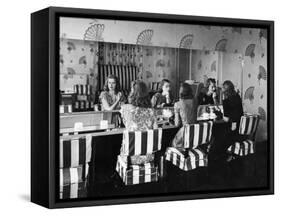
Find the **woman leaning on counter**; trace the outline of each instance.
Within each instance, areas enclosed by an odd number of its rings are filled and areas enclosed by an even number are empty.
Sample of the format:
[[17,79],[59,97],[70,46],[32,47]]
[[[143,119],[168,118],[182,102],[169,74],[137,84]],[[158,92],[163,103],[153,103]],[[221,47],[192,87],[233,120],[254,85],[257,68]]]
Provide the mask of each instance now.
[[171,93],[171,85],[169,80],[167,79],[163,79],[160,84],[158,92],[154,94],[151,100],[152,107],[155,108],[161,108],[167,106],[172,106],[174,98],[173,97]]
[[119,81],[117,77],[113,75],[109,75],[106,80],[104,86],[103,90],[100,95],[99,97],[102,107],[102,109],[107,111],[116,110],[120,109],[122,103],[125,103],[126,99],[121,91]]
[[[157,128],[157,122],[155,110],[151,108],[151,103],[148,89],[145,83],[138,80],[133,83],[131,92],[128,100],[129,100],[130,104],[126,104],[122,105],[120,111],[122,119],[126,129],[132,131],[139,131],[152,129]],[[149,154],[145,155],[130,156],[131,164],[141,164],[150,162],[154,160],[154,154]],[[122,156],[125,157],[127,156]]]

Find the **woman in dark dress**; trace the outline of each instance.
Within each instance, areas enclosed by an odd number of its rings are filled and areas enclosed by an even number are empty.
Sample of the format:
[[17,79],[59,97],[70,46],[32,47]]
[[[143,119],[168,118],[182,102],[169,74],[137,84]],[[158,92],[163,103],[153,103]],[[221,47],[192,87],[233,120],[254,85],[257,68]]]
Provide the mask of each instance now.
[[223,94],[224,98],[223,102],[224,118],[223,116],[224,121],[232,123],[231,124],[231,130],[234,134],[238,134],[238,131],[240,123],[241,116],[243,115],[243,110],[242,101],[240,95],[235,91],[233,83],[228,80],[223,83]]
[[219,124],[217,125],[216,130],[213,130],[214,142],[211,146],[209,153],[209,159],[208,163],[211,179],[212,184],[221,187],[226,187],[228,183],[232,181],[231,176],[228,175],[228,164],[229,156],[227,152],[228,147],[233,144],[238,137],[239,136],[238,131],[239,131],[240,119],[243,114],[243,110],[241,97],[239,95],[235,90],[233,83],[228,80],[223,83],[223,109],[224,113],[223,120],[227,123]]

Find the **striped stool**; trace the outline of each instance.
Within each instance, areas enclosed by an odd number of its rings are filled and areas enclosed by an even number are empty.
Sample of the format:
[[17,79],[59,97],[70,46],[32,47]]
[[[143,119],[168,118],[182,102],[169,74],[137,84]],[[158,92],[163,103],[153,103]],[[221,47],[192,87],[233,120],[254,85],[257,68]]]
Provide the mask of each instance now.
[[154,182],[158,181],[159,174],[157,165],[155,165],[155,161],[149,162],[142,164],[134,165],[130,164],[131,160],[127,159],[131,156],[144,156],[149,154],[153,154],[161,149],[162,139],[162,129],[154,129],[156,130],[138,131],[127,131],[127,130],[123,132],[123,140],[121,149],[120,154],[117,159],[116,171],[117,171],[122,180],[125,185],[132,185],[144,183]]
[[60,182],[60,199],[74,198],[78,198],[85,197],[87,193],[87,189],[86,187],[87,183],[87,179],[89,168],[88,164],[91,160],[92,149],[91,145],[92,139],[91,135],[86,135],[79,138],[71,138],[68,136],[61,136],[60,141],[59,152]]
[[[181,191],[188,190],[194,186],[193,183],[198,185],[200,181],[205,179],[207,172],[198,168],[203,168],[208,166],[208,156],[206,152],[201,149],[201,146],[205,144],[209,146],[212,136],[213,121],[209,121],[196,124],[189,124],[185,125],[179,130],[174,139],[172,143],[172,147],[167,147],[165,154],[165,160],[170,163],[164,164],[166,175],[165,173],[165,178],[170,191],[177,190],[181,189]],[[198,170],[198,172],[192,170]]]
[[228,148],[228,153],[233,156],[230,158],[233,159],[237,157],[241,157],[246,156],[252,154],[254,154],[255,150],[255,136],[258,126],[259,120],[259,116],[257,115],[246,115],[241,117],[239,129],[239,134],[242,135],[242,140],[241,138],[238,140]]
[[185,125],[180,129],[172,143],[173,147],[167,148],[165,157],[167,161],[169,161],[182,170],[187,171],[192,169],[196,169],[198,167],[207,166],[207,155],[203,151],[198,148],[200,145],[207,144],[211,141],[212,133],[213,121],[208,121],[210,122],[205,122],[197,124],[189,124]]

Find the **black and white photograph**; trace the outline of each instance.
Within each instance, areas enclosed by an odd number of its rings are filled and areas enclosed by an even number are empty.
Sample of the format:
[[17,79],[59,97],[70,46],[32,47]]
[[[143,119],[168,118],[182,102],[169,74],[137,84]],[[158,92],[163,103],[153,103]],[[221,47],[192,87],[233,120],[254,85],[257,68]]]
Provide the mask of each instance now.
[[129,20],[112,18],[61,16],[59,18],[59,59],[56,73],[59,73],[59,142],[59,150],[56,169],[60,179],[56,183],[56,195],[61,201],[91,199],[124,198],[148,196],[160,196],[201,193],[214,193],[222,191],[241,191],[267,188],[269,184],[269,129],[268,79],[269,75],[269,34],[268,29],[251,26],[198,24],[154,21]]

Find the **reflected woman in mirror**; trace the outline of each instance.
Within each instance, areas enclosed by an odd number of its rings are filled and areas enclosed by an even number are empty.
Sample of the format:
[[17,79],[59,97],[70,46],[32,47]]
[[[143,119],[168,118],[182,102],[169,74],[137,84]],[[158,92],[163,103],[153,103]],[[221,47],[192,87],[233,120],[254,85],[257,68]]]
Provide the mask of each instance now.
[[106,80],[104,86],[103,90],[100,95],[99,97],[102,107],[103,110],[109,111],[116,110],[120,109],[121,105],[121,104],[125,103],[126,99],[121,91],[119,81],[117,77],[113,75],[109,75]]
[[211,78],[207,79],[207,80],[205,89],[204,87],[199,94],[198,99],[198,104],[201,105],[215,105],[219,104],[219,93],[218,89],[216,85],[216,80],[212,78]]
[[178,126],[194,123],[196,120],[196,112],[197,108],[194,98],[191,86],[187,83],[181,83],[179,91],[179,101],[174,104],[175,118],[175,125]]
[[159,89],[159,91],[155,94],[153,96],[151,100],[152,107],[155,108],[161,108],[167,106],[172,106],[174,98],[173,97],[171,93],[171,84],[169,80],[167,79],[163,79],[160,84]]

